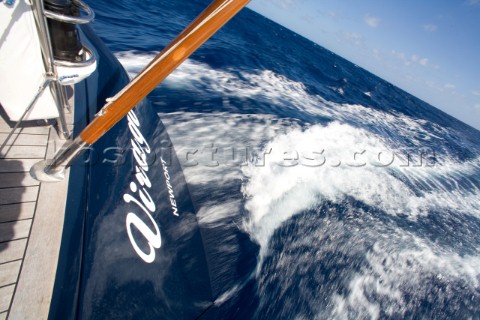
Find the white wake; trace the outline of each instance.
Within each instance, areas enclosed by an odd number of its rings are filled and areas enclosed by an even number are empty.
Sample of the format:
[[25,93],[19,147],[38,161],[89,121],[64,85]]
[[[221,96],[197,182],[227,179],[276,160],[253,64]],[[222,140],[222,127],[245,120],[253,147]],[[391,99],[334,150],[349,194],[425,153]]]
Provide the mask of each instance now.
[[[260,266],[269,252],[269,244],[273,235],[286,221],[327,201],[340,205],[349,199],[353,199],[389,216],[407,220],[414,223],[417,219],[431,215],[462,215],[480,218],[480,158],[460,163],[455,154],[449,154],[446,136],[450,136],[450,141],[461,140],[462,136],[427,121],[410,117],[395,111],[383,111],[356,104],[343,104],[330,101],[321,96],[309,94],[305,85],[268,70],[218,70],[199,62],[188,60],[166,79],[165,85],[194,91],[221,94],[227,102],[229,98],[248,99],[269,103],[274,108],[288,108],[311,115],[333,120],[328,125],[310,124],[301,126],[292,121],[265,114],[194,113],[180,112],[161,115],[179,155],[188,184],[201,193],[202,186],[213,184],[221,188],[233,181],[242,180],[243,197],[232,196],[229,201],[205,203],[199,213],[200,222],[212,226],[220,224],[243,211],[239,208],[244,202],[248,213],[241,226],[260,246]],[[334,307],[331,316],[348,318],[358,314],[371,318],[378,318],[381,306],[367,297],[372,292],[390,299],[390,310],[383,310],[390,315],[409,305],[401,296],[401,290],[419,290],[420,283],[430,276],[435,276],[466,280],[475,291],[479,288],[480,256],[461,256],[454,252],[447,252],[436,244],[400,229],[385,238],[380,233],[385,231],[372,229],[356,238],[378,239],[372,251],[366,253],[367,266],[351,276],[348,295],[331,294],[331,303]],[[219,156],[219,166],[209,166],[209,148],[246,147],[255,149],[256,158],[234,164]],[[116,55],[129,72],[134,76],[156,53],[122,52]],[[200,165],[188,166],[187,152],[199,149],[195,157]],[[422,150],[424,145],[435,145],[435,153],[428,149]],[[414,158],[411,163],[405,161],[409,153]],[[369,90],[365,95],[374,96]],[[423,153],[427,156],[423,159],[419,156]],[[343,88],[331,88],[336,91]]]

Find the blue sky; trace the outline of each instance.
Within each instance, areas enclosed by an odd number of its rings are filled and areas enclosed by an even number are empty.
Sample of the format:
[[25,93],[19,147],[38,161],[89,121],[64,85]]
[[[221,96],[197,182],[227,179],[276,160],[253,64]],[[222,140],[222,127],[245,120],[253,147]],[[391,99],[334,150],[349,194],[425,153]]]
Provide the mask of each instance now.
[[427,102],[480,130],[480,0],[425,0],[421,1],[375,0],[252,0],[248,7],[291,29]]

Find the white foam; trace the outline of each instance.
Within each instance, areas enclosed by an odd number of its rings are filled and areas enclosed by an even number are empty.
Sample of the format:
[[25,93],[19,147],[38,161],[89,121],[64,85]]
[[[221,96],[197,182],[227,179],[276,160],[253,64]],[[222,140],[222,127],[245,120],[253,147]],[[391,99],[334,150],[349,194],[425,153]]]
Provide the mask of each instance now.
[[[374,163],[373,157],[382,151],[393,151],[399,154],[404,153],[405,141],[398,141],[399,136],[405,137],[408,144],[420,147],[433,138],[442,140],[447,131],[436,124],[428,123],[430,129],[425,129],[427,121],[409,117],[396,112],[386,112],[359,105],[334,103],[319,96],[309,94],[304,85],[268,70],[241,72],[234,70],[216,70],[203,63],[188,60],[167,79],[166,84],[172,86],[180,85],[191,90],[219,92],[227,99],[230,95],[238,98],[249,97],[282,108],[294,108],[307,113],[337,120],[344,125],[334,124],[326,127],[316,126],[304,132],[298,130],[276,138],[278,126],[269,131],[274,121],[274,116],[256,115],[251,119],[266,118],[266,123],[251,121],[245,116],[222,114],[202,115],[183,114],[183,120],[169,123],[169,117],[175,118],[175,114],[163,115],[175,145],[180,154],[186,153],[181,148],[201,147],[209,143],[218,146],[241,146],[247,144],[258,147],[266,140],[272,140],[265,150],[274,147],[274,152],[280,149],[296,150],[299,145],[307,152],[320,143],[326,149],[328,160],[338,159],[351,161],[354,153],[367,149],[370,157],[367,163]],[[426,214],[431,210],[469,211],[478,216],[479,208],[476,200],[479,190],[472,184],[471,190],[461,186],[445,189],[445,181],[454,186],[459,177],[467,172],[478,172],[478,161],[459,165],[440,152],[436,155],[442,166],[416,168],[412,166],[401,168],[399,163],[384,170],[370,166],[362,169],[345,166],[333,168],[329,165],[313,169],[300,166],[293,168],[270,167],[260,168],[249,166],[242,172],[235,168],[218,167],[207,170],[204,165],[185,169],[188,183],[224,183],[231,179],[241,179],[243,173],[249,180],[245,182],[244,191],[252,216],[247,224],[257,240],[263,238],[262,243],[268,242],[268,236],[254,233],[263,233],[263,229],[275,230],[284,220],[324,199],[339,201],[348,195],[391,214],[404,214],[410,217]],[[137,72],[140,67],[148,63],[157,53],[141,54],[133,52],[124,52],[116,55],[130,72]],[[403,175],[407,181],[429,185],[431,190],[418,196],[403,182],[394,176],[395,170]],[[283,218],[271,216],[281,206]],[[273,227],[260,226],[267,218]]]
[[[181,149],[197,148],[208,144],[219,147],[249,145],[262,148],[258,155],[266,154],[265,166],[256,166],[254,160],[244,167],[221,165],[217,167],[197,166],[184,168],[188,184],[199,187],[211,184],[221,188],[232,181],[243,179],[243,191],[249,216],[244,218],[244,229],[261,245],[259,271],[266,255],[272,235],[283,223],[301,212],[315,207],[327,200],[339,204],[351,197],[388,215],[405,217],[414,222],[418,217],[433,214],[448,215],[452,213],[480,217],[479,191],[480,162],[478,158],[468,162],[459,163],[443,144],[446,135],[455,140],[456,133],[424,120],[412,118],[395,111],[385,112],[361,105],[336,103],[308,93],[304,85],[268,70],[241,72],[234,70],[216,70],[204,64],[189,60],[167,79],[166,85],[221,94],[227,102],[229,97],[254,99],[260,102],[267,102],[274,108],[290,108],[309,114],[337,120],[325,126],[315,125],[305,128],[290,126],[290,131],[285,131],[286,122],[280,123],[272,115],[244,115],[221,113],[204,114],[184,113],[162,114],[162,118],[180,155],[184,153]],[[366,256],[367,265],[351,276],[346,295],[332,294],[330,303],[334,306],[331,316],[341,319],[358,317],[378,319],[381,310],[387,314],[401,314],[410,307],[401,292],[415,292],[422,289],[419,285],[431,276],[466,280],[473,291],[478,290],[480,262],[479,256],[464,256],[443,250],[435,243],[419,238],[399,229],[385,237],[380,237],[386,230],[374,228],[352,239],[360,241],[365,237],[371,240],[381,239]],[[379,152],[401,154],[413,146],[420,148],[433,139],[438,139],[436,166],[404,166],[405,162],[400,156],[388,167],[377,167]],[[200,223],[216,226],[238,214],[241,199],[232,195],[231,200],[220,203],[206,203],[199,211]],[[141,65],[146,65],[155,54],[120,53],[119,58],[130,72],[138,72]],[[326,163],[315,168],[302,165],[312,163],[301,156],[323,151]],[[282,166],[293,161],[284,161],[285,151],[292,157],[291,151],[298,151],[300,165],[289,167]],[[372,293],[390,301],[387,306],[371,300]],[[360,158],[367,165],[358,167],[353,154],[364,151]],[[232,294],[228,291],[220,301],[228,299]],[[335,166],[340,159],[341,165]]]
[[[185,112],[177,112],[173,113],[162,113],[161,118],[167,128],[180,162],[183,166],[185,177],[193,192],[198,189],[203,190],[207,187],[213,187],[217,190],[221,190],[234,181],[240,182],[244,177],[240,166],[246,162],[245,154],[248,147],[248,155],[257,150],[261,150],[261,145],[278,135],[285,132],[285,128],[293,128],[297,126],[291,123],[288,119],[278,120],[272,115],[263,115],[216,113],[208,114]],[[229,195],[228,199],[221,202],[204,202],[198,213],[200,223],[214,226],[229,218],[238,214],[241,208],[240,201],[243,197],[241,193]],[[212,166],[211,150],[217,149],[214,159],[219,164]],[[230,153],[233,147],[238,152],[234,160]]]
[[[474,293],[478,290],[480,279],[480,256],[460,256],[456,253],[433,250],[432,245],[416,237],[396,235],[390,236],[397,241],[403,236],[403,242],[409,249],[398,250],[398,242],[395,246],[391,240],[376,244],[372,251],[368,252],[366,257],[369,265],[354,275],[350,281],[348,294],[344,296],[336,294],[332,296],[333,309],[331,314],[336,318],[348,319],[360,316],[367,316],[372,319],[379,319],[381,308],[388,315],[402,315],[405,311],[417,309],[415,295],[420,299],[425,299],[427,295],[436,294],[431,291],[430,282],[434,279],[442,283],[451,283],[444,288],[443,296],[453,295],[452,284],[458,280],[463,280],[462,291]],[[411,297],[409,301],[403,297],[407,291]],[[376,296],[375,301],[368,297]],[[443,307],[440,303],[439,308]]]
[[117,58],[132,78],[137,75],[145,66],[154,59],[157,53],[143,53],[132,51],[126,51],[124,52],[119,52],[115,53],[116,58]]
[[[412,219],[420,215],[426,215],[432,210],[452,210],[480,216],[480,206],[478,202],[480,190],[469,185],[464,187],[454,184],[458,173],[479,169],[475,164],[463,164],[447,163],[442,167],[403,167],[403,162],[395,162],[384,168],[375,166],[377,154],[385,150],[393,150],[386,141],[370,132],[335,122],[324,127],[317,125],[304,130],[296,129],[286,134],[278,136],[265,146],[265,152],[272,150],[266,157],[266,165],[262,167],[250,165],[243,168],[243,173],[248,179],[243,188],[244,195],[248,200],[246,207],[252,215],[246,220],[245,227],[262,246],[266,247],[273,232],[287,219],[326,200],[338,203],[350,197],[392,215],[405,215]],[[319,157],[326,161],[322,166],[310,167],[301,164],[301,155],[311,155],[312,151],[321,152],[325,152]],[[418,180],[430,184],[431,189],[419,194],[399,178],[399,174],[414,182]],[[285,167],[285,153],[292,150],[298,151],[299,157],[298,165],[291,167]],[[362,161],[354,161],[354,153],[366,150]],[[453,190],[444,190],[443,180],[451,182]]]
[[[283,75],[278,74],[269,70],[256,70],[242,71],[231,69],[213,69],[207,64],[188,59],[165,80],[165,85],[176,87],[180,86],[185,89],[220,93],[226,98],[230,97],[254,99],[259,102],[266,102],[274,108],[292,109],[316,116],[320,116],[356,126],[365,127],[369,126],[373,130],[392,141],[389,143],[398,143],[399,136],[403,137],[416,146],[420,146],[427,140],[434,138],[442,140],[446,133],[446,129],[429,122],[430,129],[425,129],[426,121],[410,117],[395,111],[387,112],[356,104],[344,104],[328,101],[322,96],[310,94],[303,83],[289,79]],[[130,74],[135,75],[156,56],[157,52],[143,53],[127,51],[116,53],[117,57]]]

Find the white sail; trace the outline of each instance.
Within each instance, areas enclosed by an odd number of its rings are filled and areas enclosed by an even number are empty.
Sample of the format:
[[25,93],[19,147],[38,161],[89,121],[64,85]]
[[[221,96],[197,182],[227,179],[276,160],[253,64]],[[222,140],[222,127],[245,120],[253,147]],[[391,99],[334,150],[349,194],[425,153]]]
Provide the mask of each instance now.
[[[17,0],[11,7],[4,2],[0,2],[0,102],[11,121],[18,121],[35,96],[44,80],[45,70],[32,7],[26,0]],[[50,89],[45,89],[31,111],[26,115],[25,120],[58,118],[58,111]]]

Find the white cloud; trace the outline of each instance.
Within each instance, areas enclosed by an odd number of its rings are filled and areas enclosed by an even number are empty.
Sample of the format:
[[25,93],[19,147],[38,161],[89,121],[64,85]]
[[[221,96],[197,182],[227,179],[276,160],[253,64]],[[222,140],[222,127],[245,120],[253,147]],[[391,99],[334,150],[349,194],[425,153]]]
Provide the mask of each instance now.
[[425,82],[427,86],[439,92],[443,92],[442,93],[446,91],[445,85],[442,85],[438,83],[431,80],[428,80]]
[[427,80],[426,79],[425,84],[432,89],[438,92],[449,94],[457,97],[462,96],[455,91],[456,87],[456,85],[450,83],[442,84],[439,83],[431,80]]
[[437,31],[438,27],[435,25],[431,24],[427,24],[423,26],[423,28],[424,30],[429,32],[433,32]]
[[393,55],[398,59],[403,60],[401,61],[406,61],[406,59],[407,59],[405,54],[401,52],[397,52],[396,50],[392,50],[392,55]]
[[420,60],[419,59],[419,64],[426,67],[428,64],[429,59],[425,58],[424,58]]
[[268,0],[271,2],[285,9],[288,9],[293,7],[297,5],[296,4],[300,2],[301,1],[295,0]]
[[362,46],[364,43],[364,37],[360,34],[352,32],[343,32],[343,38],[347,40],[348,42],[357,46]]
[[306,22],[310,22],[310,23],[314,22],[316,18],[314,16],[307,14],[305,14],[301,16],[301,19],[305,21]]
[[342,15],[338,12],[330,10],[326,11],[318,9],[315,12],[319,15],[323,16],[327,18],[329,18],[333,20],[338,20],[342,18]]
[[429,63],[429,59],[427,58],[422,58],[415,54],[409,56],[405,53],[392,50],[391,53],[394,57],[402,61],[405,66],[410,66],[415,64],[420,65],[424,67],[430,67],[436,69],[441,68],[437,65],[433,65]]
[[480,4],[480,0],[467,0],[466,3],[466,4],[474,6],[474,5],[478,5]]
[[474,90],[476,91],[472,91],[472,95],[476,96],[480,96],[480,90]]
[[473,108],[476,113],[480,113],[480,102],[479,104],[475,104],[473,107]]
[[379,18],[373,16],[367,15],[366,15],[364,19],[365,23],[371,27],[374,28],[378,27],[381,21]]
[[336,18],[337,17],[337,13],[334,11],[330,11],[326,14],[329,14],[327,15],[333,18]]

